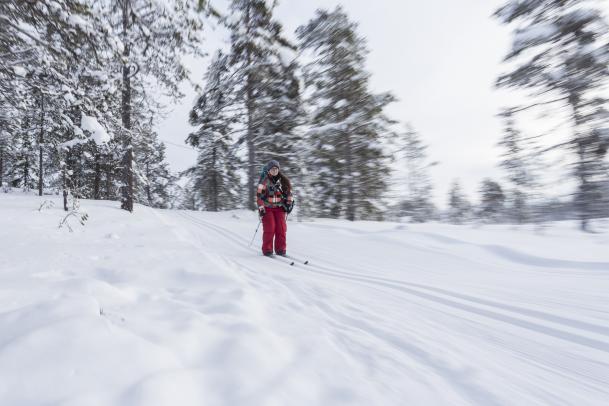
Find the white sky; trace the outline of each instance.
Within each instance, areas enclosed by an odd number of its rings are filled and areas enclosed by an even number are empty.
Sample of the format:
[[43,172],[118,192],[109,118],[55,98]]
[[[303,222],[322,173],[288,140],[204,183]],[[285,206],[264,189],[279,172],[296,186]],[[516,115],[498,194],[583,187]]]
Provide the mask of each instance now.
[[[501,122],[496,116],[501,107],[512,105],[514,96],[492,88],[496,78],[504,69],[501,62],[509,47],[509,29],[490,16],[505,0],[440,0],[428,2],[420,1],[378,0],[372,3],[368,0],[282,0],[274,15],[283,24],[286,35],[292,35],[296,27],[307,22],[318,8],[331,9],[341,3],[351,19],[359,23],[360,34],[367,38],[370,52],[367,63],[368,69],[372,74],[371,83],[373,91],[392,91],[400,101],[387,108],[388,115],[403,123],[410,122],[429,146],[429,159],[440,163],[431,172],[435,188],[435,201],[441,208],[446,206],[448,189],[453,179],[459,178],[464,189],[470,199],[477,200],[477,190],[482,178],[487,177],[502,180],[503,172],[497,167],[500,151],[496,146],[502,131]],[[192,128],[188,124],[188,114],[196,94],[188,87],[184,87],[187,96],[158,128],[161,140],[181,145]],[[195,158],[194,152],[169,143],[167,153],[172,170],[182,170],[192,165]],[[223,35],[219,31],[208,33],[209,41],[204,45],[211,55],[222,43]],[[203,61],[194,61],[191,65],[194,80],[200,80],[209,61],[209,57]],[[526,131],[528,123],[519,123]]]

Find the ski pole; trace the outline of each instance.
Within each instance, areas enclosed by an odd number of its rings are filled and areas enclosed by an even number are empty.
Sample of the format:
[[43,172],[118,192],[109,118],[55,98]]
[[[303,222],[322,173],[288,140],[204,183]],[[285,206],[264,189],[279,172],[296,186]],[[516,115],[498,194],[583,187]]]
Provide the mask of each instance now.
[[261,218],[259,218],[259,222],[253,237],[251,242],[250,243],[248,247],[252,247],[250,246],[252,245],[258,230],[261,223]]

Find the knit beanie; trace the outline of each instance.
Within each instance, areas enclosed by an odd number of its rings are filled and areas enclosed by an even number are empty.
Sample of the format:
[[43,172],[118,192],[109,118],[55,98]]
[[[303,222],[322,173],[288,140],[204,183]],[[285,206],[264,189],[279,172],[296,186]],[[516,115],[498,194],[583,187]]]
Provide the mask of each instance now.
[[274,167],[278,167],[276,168],[280,169],[280,165],[279,165],[278,161],[274,160],[272,160],[268,162],[266,166],[266,170],[269,171]]

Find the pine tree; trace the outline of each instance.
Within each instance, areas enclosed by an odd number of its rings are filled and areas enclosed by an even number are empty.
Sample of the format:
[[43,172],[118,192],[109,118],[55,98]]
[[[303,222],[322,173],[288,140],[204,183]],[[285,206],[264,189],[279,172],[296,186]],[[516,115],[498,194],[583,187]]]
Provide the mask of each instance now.
[[432,199],[432,184],[429,175],[429,168],[436,164],[427,162],[427,147],[421,140],[419,135],[411,126],[407,126],[407,130],[404,135],[404,139],[403,156],[406,168],[406,197],[402,200],[401,207],[401,215],[410,217],[413,222],[424,222],[429,220],[434,216],[435,209]]
[[[120,170],[131,173],[129,165],[120,165],[140,146],[149,142],[155,144],[155,152],[143,155],[146,159],[164,159],[163,147],[152,139],[142,123],[148,123],[161,107],[155,100],[151,90],[160,87],[172,96],[179,97],[178,82],[187,77],[187,71],[180,62],[179,55],[188,52],[199,53],[201,13],[196,12],[196,3],[182,0],[161,3],[142,0],[113,0],[98,2],[75,0],[41,0],[34,2],[0,2],[0,9],[0,132],[8,133],[6,147],[2,148],[2,178],[11,177],[14,184],[25,184],[28,188],[37,187],[40,193],[48,187],[63,189],[65,210],[69,196],[114,199],[118,190],[127,191],[120,184]],[[173,177],[165,173],[167,164],[146,160],[147,166],[161,177],[157,182],[164,183]],[[85,123],[93,124],[110,138],[100,142],[98,134],[87,130]],[[124,129],[127,116],[130,129]],[[122,30],[125,21],[129,30]],[[127,69],[127,82],[123,81]]]
[[490,179],[483,179],[480,189],[481,200],[478,213],[480,218],[486,221],[496,222],[500,220],[503,213],[504,204],[505,200],[505,196],[501,187],[498,183]]
[[142,134],[134,148],[134,153],[137,163],[136,172],[139,185],[137,189],[138,193],[135,200],[151,207],[165,209],[170,208],[173,204],[172,200],[175,198],[173,191],[174,185],[177,180],[175,176],[169,171],[168,164],[165,159],[165,144],[158,140],[158,134],[149,127],[140,134]]
[[255,209],[255,187],[258,181],[261,164],[272,158],[282,158],[274,155],[282,152],[279,148],[289,148],[291,142],[294,117],[292,113],[298,109],[293,106],[297,101],[290,92],[294,81],[290,79],[290,70],[289,61],[282,60],[282,55],[293,46],[283,37],[281,24],[274,20],[272,14],[276,3],[265,0],[232,0],[229,16],[223,20],[231,34],[231,48],[227,63],[229,74],[226,85],[231,91],[230,97],[234,117],[242,124],[233,131],[238,134],[237,145],[245,142],[247,153],[247,172],[248,208]]
[[300,128],[303,123],[304,112],[301,97],[301,91],[297,74],[298,66],[295,62],[289,63],[283,61],[278,65],[269,66],[268,75],[265,79],[266,86],[261,90],[258,114],[261,118],[261,132],[256,140],[255,145],[258,162],[266,162],[271,158],[279,160],[282,164],[282,170],[290,176],[299,187],[303,180],[303,167],[299,164],[303,149],[303,139]]
[[13,138],[15,147],[15,160],[12,166],[11,177],[11,187],[19,187],[26,191],[32,190],[35,186],[34,181],[36,176],[35,167],[36,156],[31,131],[31,121],[29,117],[25,117],[21,123],[21,128],[17,136]]
[[193,180],[193,188],[198,195],[196,206],[205,210],[214,211],[236,208],[238,200],[237,196],[241,187],[241,183],[237,175],[237,170],[239,162],[233,151],[232,132],[236,121],[230,110],[234,106],[231,99],[234,95],[227,78],[230,74],[228,70],[228,57],[218,52],[211,64],[205,78],[206,82],[203,95],[199,97],[190,114],[190,124],[198,127],[197,131],[188,135],[187,142],[199,150],[196,166],[191,169],[189,173]]
[[451,223],[456,224],[461,224],[467,220],[471,211],[471,205],[462,191],[461,186],[458,180],[454,180],[449,191],[449,202],[448,217]]
[[[496,12],[496,16],[505,24],[520,22],[521,26],[515,29],[512,48],[505,60],[518,63],[516,68],[498,79],[498,86],[525,88],[535,91],[537,101],[524,108],[544,105],[549,106],[561,102],[569,106],[572,134],[567,143],[556,145],[574,151],[577,161],[573,173],[578,182],[575,200],[582,230],[587,230],[589,220],[602,214],[607,203],[602,194],[602,187],[608,179],[605,157],[609,140],[606,122],[608,115],[606,108],[608,100],[599,91],[609,80],[609,26],[600,12],[590,0],[569,0],[527,1],[513,0],[508,2]],[[548,99],[548,94],[559,95],[554,99]]]
[[387,189],[390,170],[388,162],[389,158],[383,148],[383,139],[390,134],[389,126],[394,123],[384,115],[383,109],[395,99],[390,93],[372,94],[368,88],[370,75],[366,71],[364,65],[367,52],[365,41],[357,32],[357,25],[350,21],[340,6],[332,12],[318,10],[314,18],[297,30],[301,48],[312,53],[312,61],[304,66],[306,88],[310,94],[307,101],[310,112],[308,137],[313,155],[308,165],[315,199],[316,214],[329,217],[345,217],[350,220],[373,217],[379,220],[386,207],[383,197]]
[[503,159],[499,165],[506,171],[508,181],[513,185],[510,192],[511,207],[510,208],[510,216],[520,224],[530,220],[531,214],[528,208],[528,203],[534,191],[533,168],[531,160],[531,151],[527,151],[524,137],[520,131],[516,128],[514,114],[508,109],[501,113],[505,123],[504,134],[499,144],[504,150],[501,156]]
[[[10,75],[10,70],[3,71],[0,75],[17,84],[6,99],[14,110],[13,118],[28,123],[30,141],[25,143],[36,147],[37,159],[25,161],[29,167],[35,168],[39,195],[56,181],[60,172],[63,179],[72,176],[63,157],[66,148],[71,148],[83,139],[77,140],[82,132],[78,127],[80,111],[95,110],[94,100],[98,93],[93,91],[91,86],[85,86],[88,81],[87,74],[93,64],[99,63],[97,55],[106,49],[101,21],[92,8],[92,3],[68,0],[62,1],[41,0],[37,2],[10,2],[0,4],[2,24],[14,35],[14,41],[5,47],[14,74]],[[5,44],[0,33],[0,43]]]
[[202,40],[199,34],[202,27],[201,16],[198,12],[196,3],[186,0],[174,0],[162,2],[153,2],[145,0],[112,0],[109,9],[104,10],[120,38],[115,39],[120,43],[122,50],[115,58],[120,68],[121,102],[120,108],[122,149],[123,184],[121,189],[122,199],[121,208],[133,212],[133,204],[136,193],[135,189],[133,148],[137,141],[138,133],[134,131],[133,106],[135,93],[144,94],[148,98],[152,98],[147,91],[147,79],[153,78],[170,96],[177,98],[182,96],[178,87],[180,82],[188,78],[188,71],[181,61],[184,53],[201,54],[199,47]]

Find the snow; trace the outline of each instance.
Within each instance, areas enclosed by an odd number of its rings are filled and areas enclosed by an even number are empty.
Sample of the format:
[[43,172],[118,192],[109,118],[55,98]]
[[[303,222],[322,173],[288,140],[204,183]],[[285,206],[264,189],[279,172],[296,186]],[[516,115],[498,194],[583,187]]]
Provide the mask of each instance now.
[[82,114],[81,124],[81,128],[91,134],[91,137],[95,142],[98,145],[106,144],[111,140],[110,136],[103,126],[98,122],[96,118]]
[[[70,148],[76,145],[85,143],[92,140],[98,145],[102,145],[108,143],[111,139],[111,137],[102,125],[98,122],[96,118],[82,114],[81,117],[81,126],[79,127],[72,125],[75,137],[74,138],[59,145],[60,148]],[[86,135],[83,131],[87,131],[90,135]],[[68,122],[72,122],[67,116]],[[64,98],[69,94],[65,93]]]
[[65,92],[67,93],[63,93],[63,99],[69,104],[74,104],[78,101],[77,100],[71,92]]
[[20,66],[14,66],[13,69],[14,73],[19,76],[24,77],[27,75],[27,70],[24,68]]
[[[294,257],[310,259],[311,265],[291,265],[259,256],[260,231],[252,248],[248,247],[258,221],[254,214],[244,211],[216,213],[153,210],[137,205],[133,214],[118,209],[118,202],[81,200],[81,208],[90,215],[85,227],[74,224],[74,233],[56,227],[63,214],[60,196],[35,196],[4,192],[0,197],[0,243],[5,254],[0,257],[0,404],[7,405],[271,405],[508,405],[543,404],[604,405],[609,395],[609,274],[608,233],[582,234],[569,222],[556,224],[540,233],[527,227],[495,226],[484,227],[321,220],[300,223],[289,220],[288,250]],[[54,200],[54,207],[37,211],[44,200]]]
[[337,109],[339,109],[346,106],[348,104],[347,100],[343,99],[341,99],[335,103],[334,107]]
[[69,25],[75,26],[79,28],[83,31],[86,32],[90,32],[92,29],[92,25],[86,20],[81,16],[72,14],[65,18]]
[[75,135],[77,135],[78,136],[74,138],[65,142],[59,144],[59,148],[62,149],[66,149],[74,147],[76,145],[83,144],[87,142],[87,140],[83,138],[79,138],[79,134],[82,135],[82,131],[79,129],[75,131]]
[[[505,24],[510,22],[514,18],[517,16],[516,11],[523,9],[531,9],[531,6],[535,7],[535,6],[531,0],[512,0],[508,2],[496,12],[497,17]],[[539,2],[536,3],[539,4]]]
[[601,17],[598,10],[584,7],[573,10],[567,13],[563,16],[564,24],[584,24],[592,21]]
[[278,46],[277,49],[280,60],[282,64],[282,65],[287,66],[291,65],[297,57],[297,55],[295,51],[287,47],[283,46]]
[[517,53],[531,44],[534,45],[540,44],[548,41],[559,32],[559,28],[553,23],[547,22],[549,23],[536,23],[523,29],[516,30],[513,41],[513,52]]

